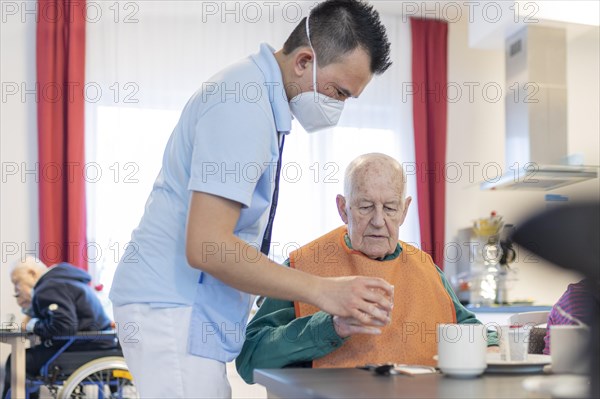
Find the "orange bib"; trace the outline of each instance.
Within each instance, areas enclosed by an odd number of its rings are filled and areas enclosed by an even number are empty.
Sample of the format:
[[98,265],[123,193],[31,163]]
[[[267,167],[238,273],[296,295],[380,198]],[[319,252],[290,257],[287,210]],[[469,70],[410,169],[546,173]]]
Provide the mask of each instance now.
[[[454,305],[430,256],[411,245],[401,242],[402,252],[396,259],[383,261],[374,260],[357,251],[350,249],[345,243],[346,226],[342,226],[302,247],[290,254],[290,266],[299,270],[324,277],[335,277],[357,275],[379,277],[384,279],[395,286],[391,325],[382,328],[381,335],[360,334],[351,336],[340,348],[321,358],[313,360],[313,368],[353,367],[370,363],[391,363],[435,365],[433,357],[437,352],[436,332],[437,324],[444,323],[456,323],[456,315]],[[320,310],[314,306],[299,302],[294,302],[296,317],[305,317]]]

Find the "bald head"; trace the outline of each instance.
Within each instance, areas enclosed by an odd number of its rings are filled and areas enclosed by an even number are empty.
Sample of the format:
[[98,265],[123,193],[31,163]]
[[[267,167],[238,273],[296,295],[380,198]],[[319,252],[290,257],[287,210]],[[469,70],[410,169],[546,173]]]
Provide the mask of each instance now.
[[31,256],[27,256],[24,260],[19,260],[14,263],[11,270],[11,277],[18,274],[27,273],[31,273],[39,278],[47,270],[47,266],[39,259]]
[[32,290],[39,279],[47,270],[46,265],[40,260],[36,258],[28,256],[23,260],[19,260],[13,265],[10,276],[15,289],[15,295],[18,305],[22,308],[29,308],[31,305]]
[[403,223],[411,201],[411,197],[405,198],[405,176],[402,166],[393,158],[384,154],[372,153],[360,156],[352,161],[347,168],[345,173],[344,196],[338,195],[336,199],[339,214],[348,227],[348,233],[353,249],[360,251],[369,257],[375,259],[383,258],[395,251],[398,243],[399,228]]
[[400,163],[390,156],[380,153],[369,153],[357,157],[346,168],[344,180],[344,194],[347,199],[351,198],[354,191],[361,188],[365,181],[377,176],[385,175],[390,186],[394,188],[403,200],[405,195],[406,177],[404,171]]

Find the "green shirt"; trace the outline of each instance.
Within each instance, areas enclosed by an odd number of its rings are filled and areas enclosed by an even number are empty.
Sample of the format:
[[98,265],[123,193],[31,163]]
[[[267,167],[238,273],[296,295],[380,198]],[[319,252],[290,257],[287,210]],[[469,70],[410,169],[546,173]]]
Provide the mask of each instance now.
[[[310,316],[296,318],[293,302],[269,298],[267,297],[247,327],[246,339],[241,352],[236,360],[236,366],[239,373],[246,382],[253,383],[253,370],[257,368],[281,368],[286,366],[301,365],[314,359],[325,356],[343,344],[345,339],[338,336],[334,329],[332,316],[322,311],[317,312]],[[457,324],[481,324],[474,314],[466,309],[459,301],[442,271],[436,266],[444,287],[452,299],[456,313]],[[488,346],[499,344],[496,333],[488,330]],[[395,252],[385,257],[382,261],[396,259],[400,254],[403,248],[398,244]],[[352,249],[348,236],[345,243]],[[284,263],[289,267],[289,259]]]

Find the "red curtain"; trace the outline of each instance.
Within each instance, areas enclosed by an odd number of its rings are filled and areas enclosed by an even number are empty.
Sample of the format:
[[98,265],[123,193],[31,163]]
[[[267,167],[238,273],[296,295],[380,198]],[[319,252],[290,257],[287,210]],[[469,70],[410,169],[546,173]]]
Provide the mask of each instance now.
[[84,110],[86,1],[82,0],[73,1],[61,0],[38,0],[38,14],[36,38],[37,90],[38,110],[39,201],[40,239],[39,256],[48,266],[63,261],[69,262],[87,271],[87,257],[85,183]]
[[411,18],[412,48],[412,76],[414,93],[413,100],[413,109],[415,144],[417,171],[417,190],[422,249],[429,253],[437,265],[443,269],[444,265],[445,185],[444,173],[446,157],[447,115],[447,38],[448,26],[446,21]]

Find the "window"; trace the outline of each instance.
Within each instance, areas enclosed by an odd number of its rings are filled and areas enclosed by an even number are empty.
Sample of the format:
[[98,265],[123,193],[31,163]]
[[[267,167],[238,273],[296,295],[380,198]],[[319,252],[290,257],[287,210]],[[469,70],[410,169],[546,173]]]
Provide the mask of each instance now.
[[[179,116],[179,111],[120,107],[98,106],[95,121],[95,145],[89,147],[94,149],[88,167],[88,225],[91,251],[89,256],[97,282],[109,290],[116,267],[134,229],[143,214],[144,206],[160,168],[164,148]],[[400,151],[400,136],[391,129],[338,127],[314,134],[306,134],[295,120],[292,132],[286,139],[280,184],[280,195],[272,242],[271,257],[282,263],[293,250],[342,224],[335,203],[336,194],[343,194],[343,181],[344,171],[349,162],[358,155],[370,152],[383,152],[397,158]],[[418,242],[418,225],[408,219],[401,234],[403,241]]]
[[[204,2],[173,1],[167,5],[163,2],[141,2],[127,21],[104,18],[88,25],[86,35],[86,75],[90,88],[101,94],[86,103],[88,183],[88,237],[96,253],[90,253],[90,270],[96,283],[103,283],[107,292],[110,287],[116,265],[144,210],[144,205],[159,170],[166,143],[188,98],[206,81],[223,67],[258,51],[260,43],[266,42],[278,50],[312,3],[297,3],[304,7],[297,16],[280,16],[281,7],[271,20],[269,6],[265,2],[261,19],[242,19],[238,22],[224,21],[219,16],[203,13]],[[412,101],[401,90],[410,79],[410,30],[407,22],[398,17],[381,15],[392,44],[393,65],[385,74],[375,77],[357,100],[348,101],[338,127],[330,131],[308,135],[297,125],[286,141],[279,205],[274,227],[272,257],[281,262],[291,250],[342,224],[335,205],[335,195],[342,192],[343,171],[351,159],[365,152],[384,152],[404,162],[414,162],[412,127]],[[400,235],[404,241],[418,242],[419,232],[416,208],[416,183],[409,178],[408,192],[414,200]],[[115,16],[111,3],[99,2],[104,16]],[[96,170],[102,174],[94,178]]]
[[92,130],[94,135],[88,135],[88,160],[86,170],[88,214],[88,230],[90,270],[95,277],[95,282],[103,284],[106,290],[110,288],[116,266],[130,238],[131,232],[137,225],[144,211],[144,205],[151,190],[154,181],[160,169],[163,150],[179,116],[179,111],[125,107],[98,106],[93,115],[94,126]]

